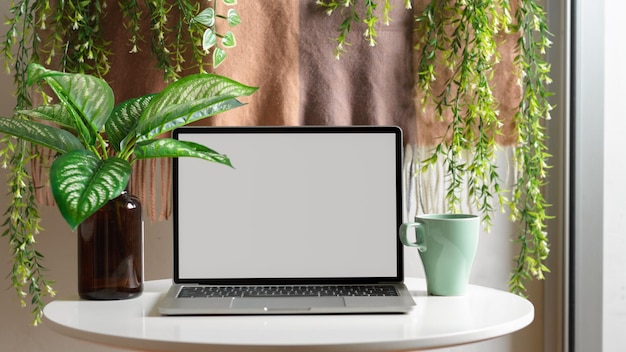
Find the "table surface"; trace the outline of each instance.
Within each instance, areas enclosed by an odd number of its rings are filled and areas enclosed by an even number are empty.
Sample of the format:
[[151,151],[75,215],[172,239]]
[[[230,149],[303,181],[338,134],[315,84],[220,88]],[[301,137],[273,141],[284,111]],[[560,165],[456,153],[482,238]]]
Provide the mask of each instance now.
[[44,314],[47,326],[58,333],[78,339],[106,345],[137,350],[162,351],[331,351],[399,351],[426,349],[464,344],[494,338],[520,330],[532,322],[534,317],[534,307],[528,300],[503,291],[472,285],[465,296],[453,297],[439,297],[427,296],[424,279],[407,279],[407,284],[417,305],[407,314],[328,315],[238,316],[200,316],[168,317],[160,316],[154,305],[169,287],[171,280],[146,281],[142,297],[120,301],[88,301],[75,298],[54,300],[45,307]]

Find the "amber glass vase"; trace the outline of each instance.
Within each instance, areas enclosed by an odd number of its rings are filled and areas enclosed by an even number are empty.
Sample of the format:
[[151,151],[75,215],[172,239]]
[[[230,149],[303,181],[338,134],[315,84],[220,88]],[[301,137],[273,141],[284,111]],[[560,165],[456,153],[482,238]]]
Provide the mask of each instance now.
[[126,299],[140,296],[143,290],[143,226],[141,205],[138,199],[124,191],[120,196],[110,201],[103,207],[80,224],[78,230],[78,290],[81,298],[95,300],[109,300]]

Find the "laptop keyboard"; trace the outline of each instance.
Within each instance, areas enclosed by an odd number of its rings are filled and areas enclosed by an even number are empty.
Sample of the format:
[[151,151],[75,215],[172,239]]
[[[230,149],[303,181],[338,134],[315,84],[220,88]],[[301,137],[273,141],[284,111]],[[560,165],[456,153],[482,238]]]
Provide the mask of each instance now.
[[190,286],[183,286],[178,295],[179,298],[223,297],[269,297],[292,296],[304,296],[308,297],[323,296],[399,296],[393,285],[347,285],[343,286],[327,285],[307,285],[301,286],[298,285],[294,286]]

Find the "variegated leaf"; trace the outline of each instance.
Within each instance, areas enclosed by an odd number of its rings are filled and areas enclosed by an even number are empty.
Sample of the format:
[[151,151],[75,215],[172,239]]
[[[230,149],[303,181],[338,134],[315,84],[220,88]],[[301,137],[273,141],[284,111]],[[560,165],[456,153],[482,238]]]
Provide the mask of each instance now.
[[23,119],[0,117],[0,132],[20,138],[28,141],[51,149],[61,153],[65,153],[76,150],[83,150],[85,149],[81,141],[69,132],[59,128]]
[[51,77],[55,75],[59,76],[67,74],[66,73],[47,69],[43,66],[37,63],[32,63],[27,66],[27,84],[30,86],[38,82],[46,77]]
[[140,97],[131,99],[121,103],[116,106],[110,116],[105,125],[106,135],[114,149],[118,151],[122,150],[129,136],[135,137],[134,133],[138,122],[143,112],[155,95],[154,94],[150,94]]
[[170,84],[152,100],[149,106],[143,113],[142,120],[148,119],[155,115],[162,109],[175,105],[213,97],[224,96],[228,95],[233,98],[247,96],[255,92],[259,88],[247,86],[231,79],[222,76],[211,74],[194,74],[182,78]]
[[198,22],[207,27],[213,27],[215,24],[215,12],[213,8],[212,7],[208,7],[202,11],[192,19],[194,22]]
[[163,91],[153,98],[140,119],[137,130],[141,140],[149,139],[161,133],[186,124],[242,105],[233,98],[249,95],[256,91],[257,87],[250,87],[225,77],[211,74],[195,74],[183,78],[170,84]]
[[236,40],[233,32],[229,31],[228,31],[222,39],[222,45],[226,48],[232,48],[236,46]]
[[53,122],[64,128],[72,131],[77,132],[77,127],[74,120],[72,116],[63,104],[55,104],[51,105],[44,105],[36,107],[30,110],[22,110],[16,111],[20,114],[33,118]]
[[226,155],[217,152],[203,145],[194,142],[184,141],[168,138],[164,138],[137,143],[135,151],[135,156],[139,159],[166,157],[193,157],[200,158],[205,160],[222,164],[233,167],[230,160]]
[[137,131],[139,136],[138,141],[142,141],[151,139],[161,134],[196,121],[243,105],[241,102],[228,96],[215,97],[173,105],[158,112],[158,114],[145,121],[140,121]]
[[127,185],[131,171],[131,166],[127,161],[114,157],[102,160],[90,151],[74,151],[61,156],[54,161],[50,170],[50,183],[54,197],[60,212],[72,229],[74,229],[89,216],[102,207],[105,203],[119,195]]
[[217,37],[215,33],[211,28],[207,28],[203,34],[203,38],[202,43],[203,50],[208,50],[217,44]]
[[235,9],[229,9],[227,13],[227,20],[230,26],[232,27],[236,26],[241,23],[241,19],[239,15]]
[[[29,82],[32,84],[34,80],[39,80],[44,79],[61,101],[65,104],[76,121],[76,125],[87,144],[93,144],[96,138],[96,134],[100,132],[114,107],[114,97],[113,92],[109,85],[104,80],[91,75],[74,73],[62,73],[46,69],[42,66],[35,63],[31,63],[28,68],[29,78]],[[89,95],[84,93],[89,91]]]
[[212,63],[214,68],[216,68],[220,66],[225,60],[226,56],[226,51],[219,47],[216,47],[213,52],[212,59]]

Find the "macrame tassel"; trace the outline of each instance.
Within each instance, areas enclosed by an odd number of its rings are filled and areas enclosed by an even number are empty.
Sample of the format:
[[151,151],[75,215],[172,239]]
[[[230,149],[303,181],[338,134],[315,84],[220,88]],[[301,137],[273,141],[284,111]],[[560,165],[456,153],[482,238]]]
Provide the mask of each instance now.
[[[430,165],[426,170],[422,170],[422,161],[428,159],[433,153],[433,147],[409,144],[405,148],[405,159],[404,164],[406,215],[409,220],[413,219],[415,215],[431,213],[446,213],[451,211],[446,198],[446,194],[449,184],[446,168],[441,160],[434,165]],[[518,174],[513,164],[514,160],[515,147],[501,147],[496,154],[498,170],[505,170],[499,174],[501,189],[510,190],[517,182]],[[472,202],[466,180],[457,194],[461,199],[459,211],[465,213],[479,214],[480,212]],[[461,158],[467,163],[472,162],[472,151],[466,150],[461,153]],[[494,209],[498,209],[496,196],[494,194]]]
[[172,200],[170,199],[172,194],[172,159],[161,159],[161,179],[164,185],[161,189],[161,203],[162,205],[158,220],[161,221],[169,218],[172,212]]
[[164,159],[155,159],[139,160],[134,163],[129,186],[129,192],[139,198],[144,206],[148,218],[153,221],[170,219],[171,211],[171,171],[172,166],[171,159],[162,158]]
[[49,185],[49,177],[48,170],[56,154],[51,149],[35,146],[33,146],[39,156],[38,158],[33,158],[30,163],[31,174],[35,191],[35,197],[37,202],[42,205],[51,206],[56,205]]
[[[434,213],[446,213],[450,211],[448,203],[445,198],[448,186],[446,173],[443,162],[439,161],[434,165],[430,165],[426,170],[422,170],[423,165],[422,162],[431,156],[434,148],[427,146],[409,144],[405,148],[405,164],[404,164],[407,219],[411,220],[416,215]],[[459,193],[462,199],[461,211],[465,213],[474,213],[476,209],[472,206],[466,188]],[[471,158],[471,151],[465,151],[463,157],[466,158]]]
[[145,160],[139,160],[134,163],[129,185],[129,192],[140,199],[144,207],[146,213],[146,217],[153,221],[168,220],[172,212],[171,200],[172,166],[172,161],[169,159],[149,159]]
[[156,189],[156,167],[157,159],[149,159],[149,173],[148,178],[149,176],[149,191],[152,199],[149,200],[148,205],[149,213],[151,218],[155,218],[157,213],[156,208],[156,202],[154,198],[157,194]]

